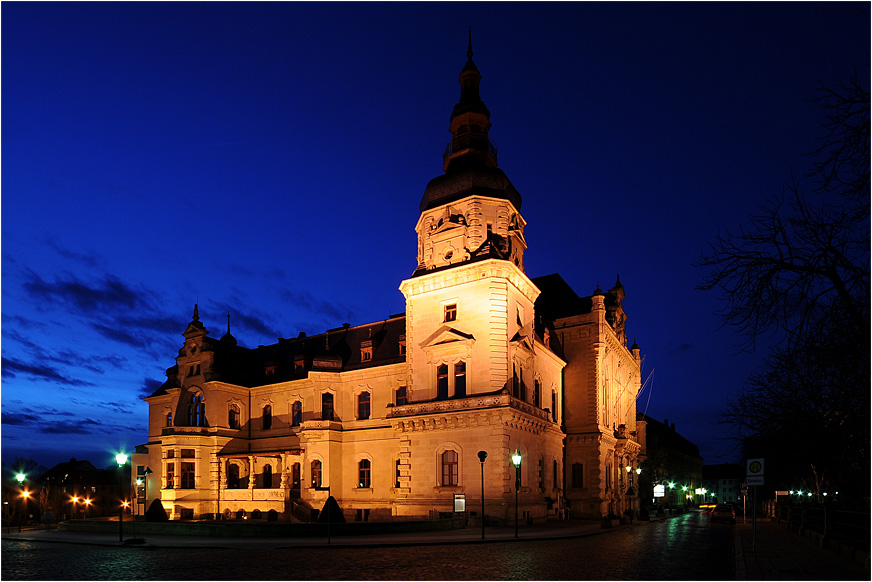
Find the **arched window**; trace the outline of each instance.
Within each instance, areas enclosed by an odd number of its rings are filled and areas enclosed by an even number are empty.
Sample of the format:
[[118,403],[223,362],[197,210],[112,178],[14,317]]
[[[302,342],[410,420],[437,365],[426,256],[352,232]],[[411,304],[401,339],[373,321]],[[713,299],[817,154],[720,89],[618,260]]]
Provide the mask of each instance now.
[[263,430],[270,430],[272,423],[272,409],[271,405],[267,405],[263,407],[262,416],[262,424]]
[[231,462],[227,468],[227,489],[239,489],[240,485],[239,466]]
[[172,412],[168,412],[166,416],[166,426],[168,427],[172,427],[173,425],[173,416]]
[[371,403],[370,398],[370,392],[361,392],[358,397],[358,419],[363,420],[370,418]]
[[456,486],[458,483],[458,455],[456,451],[452,450],[446,450],[441,454],[442,476],[442,486]]
[[188,408],[188,422],[189,426],[206,426],[204,398],[202,394],[196,394],[192,399],[191,403]]
[[455,391],[454,396],[457,398],[462,398],[466,397],[466,367],[465,362],[457,362],[454,367],[455,377]]
[[292,426],[300,426],[302,419],[302,401],[295,401],[292,406]]
[[322,464],[320,460],[316,460],[311,463],[311,487],[322,487]]
[[437,367],[437,400],[444,400],[448,398],[448,369],[447,365],[443,364]]
[[367,459],[362,459],[358,465],[358,488],[371,488],[371,462]]
[[560,477],[558,469],[558,461],[553,459],[553,489],[560,489]]
[[266,464],[263,469],[263,473],[262,488],[272,488],[273,482],[272,484],[273,476],[272,467],[270,464]]
[[512,396],[519,399],[520,393],[520,386],[518,373],[516,365],[513,363],[512,389]]
[[322,397],[321,416],[322,420],[327,420],[331,421],[334,420],[334,399],[332,393],[323,393]]
[[533,400],[533,405],[537,407],[541,407],[541,388],[540,383],[538,379],[534,379]]
[[240,429],[240,411],[238,405],[234,404],[231,404],[228,411],[228,422],[229,428],[234,429]]

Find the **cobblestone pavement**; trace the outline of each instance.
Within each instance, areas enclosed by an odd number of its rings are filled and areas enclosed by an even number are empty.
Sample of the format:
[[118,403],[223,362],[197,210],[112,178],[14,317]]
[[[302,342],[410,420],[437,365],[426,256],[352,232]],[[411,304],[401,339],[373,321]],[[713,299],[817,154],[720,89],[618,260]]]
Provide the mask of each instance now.
[[756,544],[754,541],[754,532],[750,518],[745,524],[741,520],[736,525],[737,580],[870,580],[870,574],[862,565],[821,547],[809,540],[789,531],[784,527],[766,519],[757,520]]
[[41,579],[64,580],[359,580],[709,580],[735,579],[734,532],[730,524],[709,524],[704,514],[692,513],[667,520],[618,529],[587,537],[496,542],[407,546],[275,548],[265,549],[250,545],[245,551],[186,547],[169,548],[84,546],[5,540],[2,547],[2,579],[7,580]]

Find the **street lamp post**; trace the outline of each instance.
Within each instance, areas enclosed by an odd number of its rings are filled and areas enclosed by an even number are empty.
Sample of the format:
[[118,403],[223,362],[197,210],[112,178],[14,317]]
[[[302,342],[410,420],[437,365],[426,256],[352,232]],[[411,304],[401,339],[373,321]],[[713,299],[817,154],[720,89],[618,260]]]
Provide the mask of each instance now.
[[115,457],[119,470],[119,492],[122,502],[119,511],[119,541],[123,543],[123,518],[124,504],[123,481],[123,468],[126,464],[128,457],[125,453],[118,453]]
[[[23,492],[22,497],[21,508],[20,513],[18,519],[18,526],[19,534],[21,531],[21,523],[23,516],[24,511],[25,513],[24,499]],[[23,484],[26,479],[26,475],[24,473],[18,472],[15,477],[19,484],[19,488],[23,487]]]
[[[26,490],[21,493],[22,503],[22,516],[26,514],[27,506],[27,502],[29,498],[30,492]],[[21,531],[21,520],[19,520],[19,534]]]
[[485,539],[485,516],[484,471],[484,463],[487,456],[487,452],[482,450],[477,453],[481,464],[481,525],[482,531],[481,535],[482,539]]
[[522,458],[519,449],[514,453],[511,458],[516,470],[515,489],[516,494],[515,513],[515,538],[518,538],[518,497],[521,481],[521,473],[520,469]]

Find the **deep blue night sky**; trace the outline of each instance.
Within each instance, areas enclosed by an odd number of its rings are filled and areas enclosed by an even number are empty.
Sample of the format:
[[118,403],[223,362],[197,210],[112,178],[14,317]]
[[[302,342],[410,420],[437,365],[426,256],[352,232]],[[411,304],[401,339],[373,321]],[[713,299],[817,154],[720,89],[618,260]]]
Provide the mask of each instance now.
[[212,335],[223,335],[229,311],[233,333],[245,346],[274,343],[277,338],[379,320],[405,309],[398,286],[415,268],[418,204],[428,181],[440,173],[451,109],[459,96],[458,75],[465,62],[469,26],[501,166],[523,196],[529,248],[525,261],[530,277],[558,272],[583,296],[613,285],[618,274],[625,286],[628,333],[645,355],[639,410],[670,423],[699,446],[706,464],[738,460],[726,428],[715,423],[722,405],[760,361],[762,353],[736,353],[742,338],[721,324],[717,293],[695,290],[706,273],[692,264],[717,233],[747,225],[749,213],[808,169],[824,116],[812,102],[818,85],[836,86],[857,73],[869,88],[870,3],[255,3],[2,3],[2,449],[4,460],[26,455],[49,467],[73,456],[108,466],[115,450],[147,441],[145,396],[161,384],[179,349],[195,303]]

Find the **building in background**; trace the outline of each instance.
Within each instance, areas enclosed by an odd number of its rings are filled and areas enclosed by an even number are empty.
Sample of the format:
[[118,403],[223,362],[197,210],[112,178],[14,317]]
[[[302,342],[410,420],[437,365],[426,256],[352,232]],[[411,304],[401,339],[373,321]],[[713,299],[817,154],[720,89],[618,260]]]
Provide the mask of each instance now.
[[642,499],[645,504],[658,504],[670,507],[691,507],[702,502],[703,497],[695,492],[703,487],[702,480],[703,460],[699,453],[698,447],[677,432],[674,423],[670,424],[667,419],[662,423],[642,413],[637,414],[637,424],[640,443],[645,455],[642,465]]
[[702,487],[706,489],[708,498],[712,503],[729,502],[741,504],[743,500],[742,485],[745,480],[745,467],[738,464],[723,463],[716,465],[702,465]]
[[[453,511],[464,503],[471,516],[477,516],[484,486],[487,519],[501,523],[513,520],[516,489],[512,453],[521,452],[519,504],[525,522],[566,515],[600,517],[637,508],[636,482],[641,450],[636,428],[635,398],[640,386],[639,346],[626,347],[623,285],[580,298],[557,274],[531,280],[526,273],[524,221],[520,194],[497,164],[497,150],[489,139],[490,113],[479,96],[480,74],[472,59],[471,42],[460,77],[461,95],[450,116],[451,139],[443,155],[443,174],[430,181],[419,204],[417,268],[399,287],[406,300],[406,312],[365,325],[345,325],[314,336],[303,334],[266,346],[243,348],[229,330],[219,340],[210,336],[195,307],[181,347],[163,385],[149,397],[149,435],[132,459],[138,475],[151,470],[145,501],[159,498],[172,519],[212,517],[308,520],[332,494],[349,520],[420,518]],[[487,452],[483,466],[477,452]]]
[[58,520],[77,518],[103,517],[109,515],[118,515],[122,497],[119,493],[120,488],[124,486],[125,500],[129,491],[126,487],[130,479],[130,467],[126,466],[123,476],[119,474],[120,469],[116,466],[98,470],[90,461],[72,458],[70,461],[59,463],[39,477],[33,483],[32,502],[40,507],[40,511],[51,511]]

